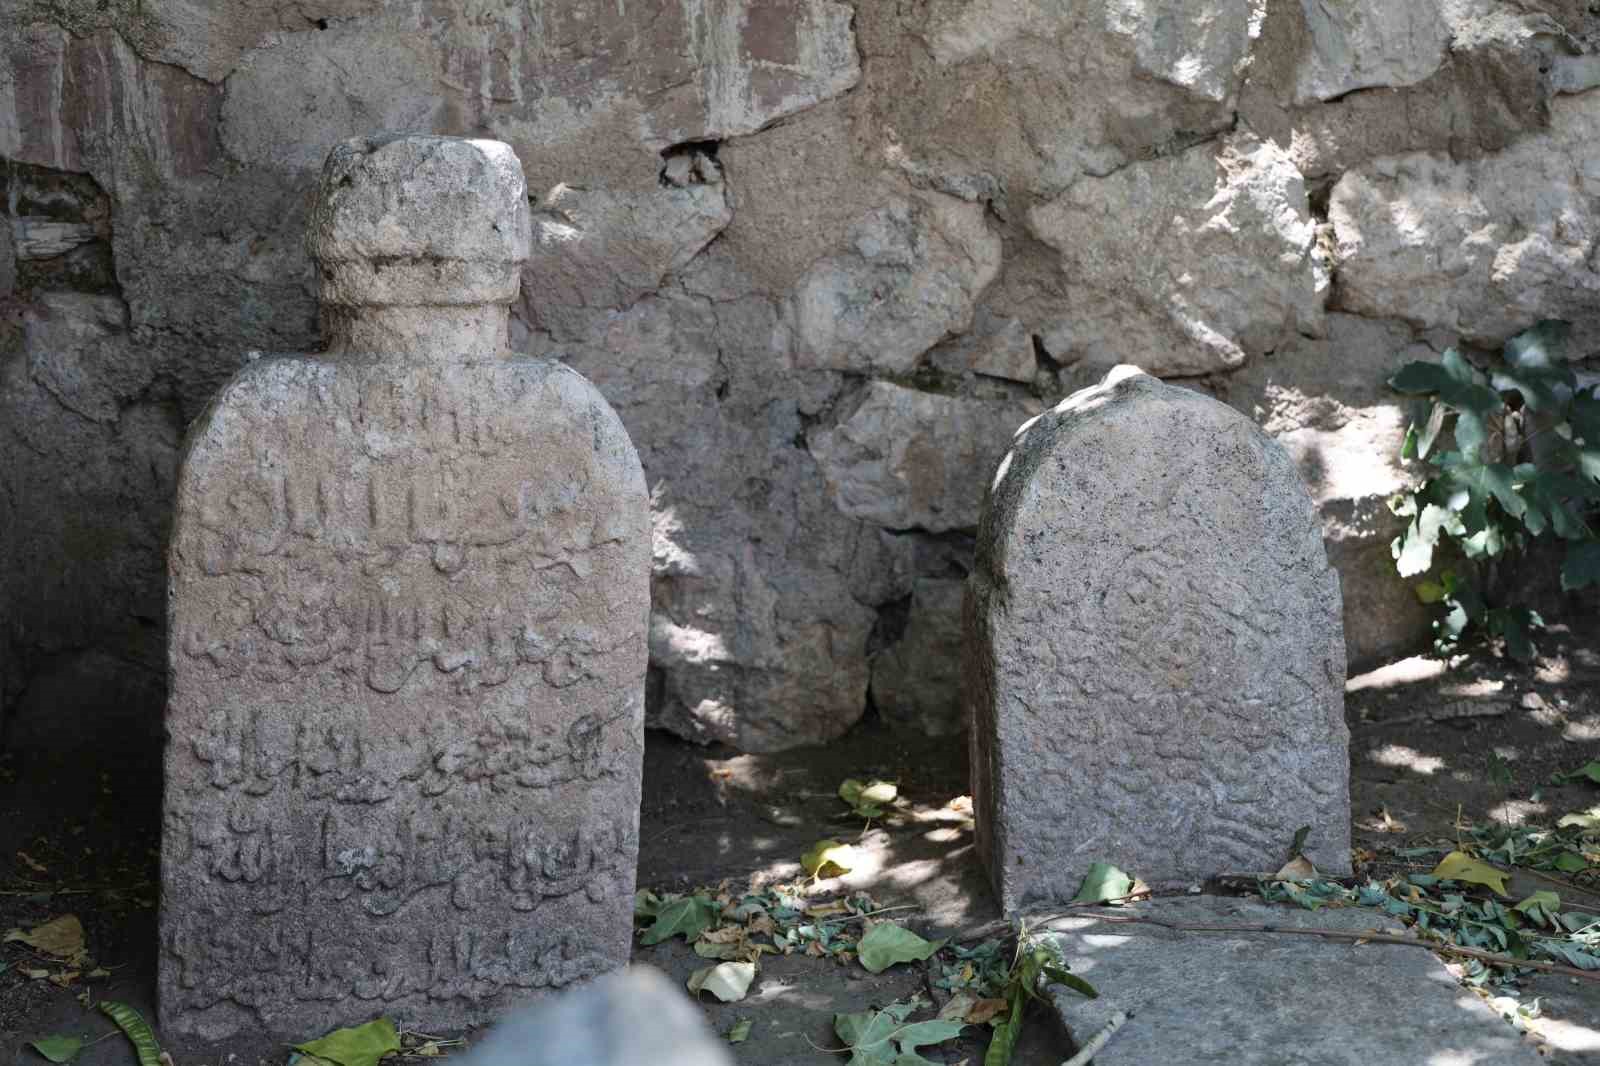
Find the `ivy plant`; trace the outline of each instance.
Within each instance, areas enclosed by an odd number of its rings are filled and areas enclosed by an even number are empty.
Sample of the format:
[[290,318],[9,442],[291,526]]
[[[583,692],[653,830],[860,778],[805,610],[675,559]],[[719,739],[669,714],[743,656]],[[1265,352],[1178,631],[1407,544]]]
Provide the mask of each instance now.
[[1392,389],[1418,399],[1402,450],[1402,459],[1422,465],[1417,487],[1390,500],[1391,510],[1409,523],[1391,547],[1400,576],[1414,578],[1417,597],[1445,611],[1435,625],[1437,650],[1448,654],[1472,631],[1503,639],[1510,655],[1525,662],[1534,655],[1533,631],[1544,624],[1533,606],[1496,593],[1492,579],[1496,562],[1541,541],[1564,541],[1563,589],[1573,591],[1600,582],[1600,540],[1596,534],[1600,497],[1600,385],[1581,386],[1571,366],[1557,353],[1567,326],[1547,321],[1511,339],[1493,365],[1481,370],[1452,348],[1438,362],[1416,361],[1404,366],[1388,380]]

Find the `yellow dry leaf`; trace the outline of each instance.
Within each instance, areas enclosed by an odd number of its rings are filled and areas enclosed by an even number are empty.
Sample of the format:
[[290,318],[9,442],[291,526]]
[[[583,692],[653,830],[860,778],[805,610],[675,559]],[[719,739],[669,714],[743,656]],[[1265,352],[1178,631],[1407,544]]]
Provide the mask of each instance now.
[[703,932],[698,939],[711,943],[723,944],[736,942],[746,936],[746,931],[738,926],[725,926],[720,928]]
[[52,983],[62,988],[68,988],[76,980],[81,976],[80,971],[73,970],[71,971],[64,971],[53,974],[48,978]]
[[852,913],[851,908],[844,900],[836,900],[829,903],[808,907],[806,912],[809,917],[820,918]]
[[856,862],[855,848],[831,839],[825,839],[816,843],[801,856],[801,864],[807,873],[819,879],[837,876],[849,872]]
[[1452,851],[1444,857],[1432,872],[1434,877],[1485,886],[1502,896],[1508,895],[1506,888],[1507,873],[1459,851]]
[[948,1002],[940,1010],[937,1017],[941,1020],[965,1020],[967,1015],[978,1001],[972,993],[963,990],[956,992]]
[[65,960],[74,960],[85,953],[85,935],[80,920],[73,914],[65,914],[25,932],[19,929],[13,929],[4,934],[4,942],[20,942],[48,955]]
[[1008,1002],[1001,998],[978,999],[965,1015],[965,1021],[975,1024],[984,1024],[1008,1009]]
[[1298,855],[1280,868],[1274,876],[1275,880],[1286,881],[1302,881],[1314,879],[1318,874],[1314,866],[1304,855]]
[[771,935],[776,932],[776,926],[771,916],[763,912],[753,917],[746,928],[753,934],[762,934]]

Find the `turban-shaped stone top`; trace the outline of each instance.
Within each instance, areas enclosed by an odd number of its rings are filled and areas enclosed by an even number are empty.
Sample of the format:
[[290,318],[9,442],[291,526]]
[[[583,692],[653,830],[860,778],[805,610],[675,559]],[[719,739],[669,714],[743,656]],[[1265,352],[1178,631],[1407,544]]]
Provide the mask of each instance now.
[[515,152],[502,142],[417,135],[349,139],[334,148],[325,163],[307,237],[308,250],[318,264],[322,302],[347,306],[424,306],[510,303],[517,295],[521,264],[527,260],[532,232],[524,176]]

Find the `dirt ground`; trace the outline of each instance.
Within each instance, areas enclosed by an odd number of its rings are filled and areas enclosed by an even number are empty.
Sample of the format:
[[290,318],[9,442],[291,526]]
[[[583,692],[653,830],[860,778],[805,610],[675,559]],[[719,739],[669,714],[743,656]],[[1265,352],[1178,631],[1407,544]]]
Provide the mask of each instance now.
[[[970,817],[949,802],[967,792],[966,740],[904,736],[869,720],[836,744],[765,757],[698,747],[652,732],[646,750],[639,885],[659,890],[681,890],[728,881],[738,888],[796,880],[801,852],[823,836],[855,840],[862,857],[851,874],[818,885],[821,894],[864,890],[926,936],[941,936],[990,920],[997,914],[973,852]],[[82,1003],[80,996],[126,1001],[153,1020],[157,851],[160,821],[159,743],[146,690],[127,691],[112,679],[88,685],[71,670],[37,683],[8,730],[0,760],[0,930],[32,926],[66,911],[81,917],[93,957],[110,975],[61,987],[25,976],[31,953],[15,942],[0,949],[0,1065],[44,1063],[25,1041],[49,1033],[110,1034],[111,1023]],[[1386,848],[1455,837],[1457,818],[1546,821],[1600,802],[1600,789],[1586,784],[1551,785],[1552,776],[1600,755],[1600,633],[1554,635],[1536,669],[1480,657],[1451,671],[1432,660],[1412,659],[1352,681],[1346,708],[1352,732],[1352,801],[1357,847],[1379,854],[1370,871],[1383,875]],[[752,1021],[749,1039],[733,1048],[738,1062],[769,1066],[840,1063],[831,1017],[921,993],[940,1001],[927,964],[898,966],[875,978],[856,966],[797,955],[762,959],[760,975],[745,1002],[703,1006],[709,1024],[721,1034],[743,1019]],[[1539,976],[1526,982],[1525,995],[1540,997],[1545,1016],[1539,1024],[1554,1063],[1600,1062],[1600,985]],[[835,796],[843,778],[894,779],[911,806],[899,824],[862,830]],[[283,1064],[287,1048],[245,1036],[216,1047],[166,1042],[178,1066]],[[1042,1014],[1030,1023],[1014,1061],[1023,1066],[1060,1063],[1073,1049]],[[634,954],[681,981],[704,961],[676,939]],[[969,1036],[922,1052],[935,1062],[981,1061],[988,1030],[973,1026]],[[130,1045],[116,1035],[84,1050],[78,1066],[132,1066]],[[1569,906],[1600,911],[1600,884],[1554,886],[1524,877],[1515,887],[1558,889]],[[92,738],[58,725],[86,719],[104,723]]]

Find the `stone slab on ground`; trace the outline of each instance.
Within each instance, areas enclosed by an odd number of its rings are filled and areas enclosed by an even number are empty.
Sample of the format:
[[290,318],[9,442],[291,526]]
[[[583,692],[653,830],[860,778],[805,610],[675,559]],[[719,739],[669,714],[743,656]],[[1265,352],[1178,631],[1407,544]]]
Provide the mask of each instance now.
[[[1519,1066],[1543,1061],[1522,1036],[1455,980],[1432,952],[1402,945],[1356,944],[1303,936],[1257,933],[1183,933],[1152,925],[1110,924],[1089,916],[1055,921],[1048,936],[1061,948],[1071,970],[1094,985],[1101,995],[1094,1001],[1053,986],[1052,1004],[1075,1044],[1087,1044],[1118,1010],[1134,1015],[1093,1059],[1095,1066],[1145,1066],[1157,1062],[1226,1063],[1230,1066],[1368,1066],[1373,1063]],[[1206,897],[1152,902],[1125,911],[1183,923],[1398,930],[1379,913],[1362,909],[1303,911],[1243,899]]]

